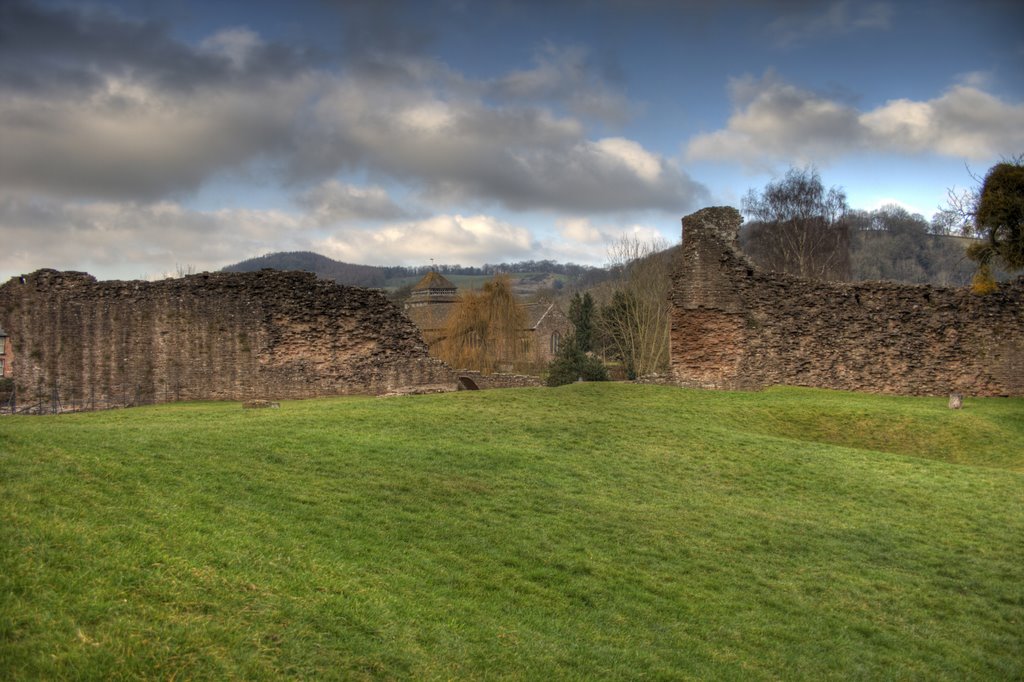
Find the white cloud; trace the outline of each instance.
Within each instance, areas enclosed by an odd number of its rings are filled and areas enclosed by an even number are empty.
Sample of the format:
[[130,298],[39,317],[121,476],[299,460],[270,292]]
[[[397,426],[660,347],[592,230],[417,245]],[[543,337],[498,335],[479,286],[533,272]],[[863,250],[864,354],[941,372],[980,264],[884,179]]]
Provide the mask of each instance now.
[[155,276],[172,271],[176,265],[193,266],[198,270],[217,269],[227,264],[270,251],[309,248],[308,232],[299,217],[280,211],[229,209],[214,211],[192,211],[174,202],[164,201],[147,204],[112,202],[73,203],[9,196],[0,197],[0,223],[4,228],[6,249],[0,250],[0,272],[6,277],[43,268],[91,270],[105,278],[136,278],[144,275]]
[[532,235],[529,230],[486,215],[461,216],[457,215],[437,215],[423,220],[392,224],[372,229],[347,229],[338,231],[314,245],[317,251],[327,256],[348,262],[376,264],[422,264],[429,258],[448,263],[478,263],[525,259],[533,253]]
[[613,258],[612,252],[616,243],[625,238],[636,241],[644,245],[658,245],[657,248],[678,243],[681,233],[667,236],[664,230],[642,223],[608,223],[596,224],[589,219],[577,217],[559,220],[555,225],[557,235],[540,238],[539,243],[544,257],[567,262],[573,262],[596,265],[607,265]]
[[687,146],[687,158],[694,159],[738,161],[755,169],[771,168],[779,163],[820,163],[851,152],[878,152],[888,154],[936,154],[977,160],[990,158],[1024,147],[1024,104],[1011,104],[969,85],[956,85],[938,97],[927,101],[894,100],[872,110],[860,111],[852,106],[783,82],[770,73],[759,80],[744,78],[730,83],[735,110],[724,129],[694,137]]
[[933,152],[949,156],[976,159],[991,158],[1024,147],[1024,104],[1011,104],[971,86],[958,84],[937,98],[923,102],[915,102],[904,99],[894,100],[879,108],[861,115],[859,121],[866,131],[872,148],[911,153]]
[[607,234],[596,228],[588,218],[568,218],[556,221],[556,229],[563,239],[580,244],[604,244],[607,240]]
[[612,166],[621,165],[628,168],[640,178],[649,183],[657,183],[661,175],[663,163],[657,156],[645,150],[639,143],[623,138],[604,138],[593,144],[596,150],[608,156]]

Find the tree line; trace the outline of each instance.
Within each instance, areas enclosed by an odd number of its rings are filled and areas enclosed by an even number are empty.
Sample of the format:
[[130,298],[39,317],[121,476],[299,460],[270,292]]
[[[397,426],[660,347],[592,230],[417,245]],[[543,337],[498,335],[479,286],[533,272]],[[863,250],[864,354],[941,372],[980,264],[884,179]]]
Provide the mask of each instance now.
[[221,269],[227,272],[248,272],[268,268],[280,270],[295,270],[315,273],[319,277],[347,285],[374,288],[387,288],[395,279],[422,276],[433,270],[445,275],[490,276],[501,273],[519,274],[526,273],[544,273],[562,275],[571,281],[583,284],[603,278],[604,268],[573,263],[560,263],[553,260],[527,260],[475,266],[464,266],[460,264],[427,264],[412,266],[376,266],[346,263],[309,251],[292,252],[277,252],[245,260]]
[[741,203],[748,220],[741,233],[741,249],[761,268],[817,280],[852,281],[885,279],[911,283],[927,283],[942,286],[960,286],[971,283],[977,293],[993,289],[995,280],[1024,267],[1024,249],[1020,229],[1024,188],[1024,168],[1021,157],[995,165],[973,191],[951,192],[947,206],[933,215],[931,222],[894,204],[871,211],[851,210],[841,187],[826,188],[815,168],[790,169],[782,179],[770,183],[762,190],[751,189]]

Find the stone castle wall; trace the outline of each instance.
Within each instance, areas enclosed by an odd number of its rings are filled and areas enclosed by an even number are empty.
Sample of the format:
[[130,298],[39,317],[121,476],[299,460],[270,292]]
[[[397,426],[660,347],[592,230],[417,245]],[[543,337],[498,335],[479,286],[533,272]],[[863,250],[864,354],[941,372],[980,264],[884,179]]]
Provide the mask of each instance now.
[[37,398],[90,407],[201,399],[299,398],[328,395],[382,393],[404,387],[431,384],[456,386],[457,379],[450,368],[429,356],[417,328],[379,292],[317,280],[313,274],[296,272],[208,273],[155,282],[129,281],[98,282],[89,274],[43,270],[9,281],[0,288],[0,323],[10,336],[17,355],[13,375],[22,402]]
[[780,384],[908,395],[944,395],[955,392],[978,396],[1024,396],[1024,278],[1000,286],[997,292],[979,297],[966,290],[884,282],[822,283],[758,270],[737,249],[737,237],[742,217],[730,206],[705,209],[683,219],[683,246],[673,276],[671,334],[671,370],[674,383],[686,386],[735,389],[755,389]]

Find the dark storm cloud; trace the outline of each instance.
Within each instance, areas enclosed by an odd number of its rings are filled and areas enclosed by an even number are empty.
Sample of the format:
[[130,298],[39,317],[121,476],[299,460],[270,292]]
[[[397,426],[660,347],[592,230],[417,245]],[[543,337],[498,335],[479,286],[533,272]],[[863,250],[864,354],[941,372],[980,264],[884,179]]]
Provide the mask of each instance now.
[[99,85],[104,74],[128,75],[150,81],[162,88],[182,89],[235,81],[288,75],[307,67],[314,61],[314,55],[306,51],[279,44],[254,45],[241,71],[223,54],[207,53],[172,39],[166,26],[156,22],[133,21],[99,9],[53,9],[18,0],[4,1],[0,6],[0,87],[18,90],[88,90]]
[[17,1],[0,4],[0,109],[0,181],[8,188],[70,196],[149,200],[197,188],[211,173],[240,166],[260,155],[281,153],[291,137],[297,103],[305,96],[304,81],[308,60],[303,51],[260,41],[255,34],[235,28],[210,37],[202,46],[192,46],[173,40],[161,24],[128,20],[100,10],[52,9]]

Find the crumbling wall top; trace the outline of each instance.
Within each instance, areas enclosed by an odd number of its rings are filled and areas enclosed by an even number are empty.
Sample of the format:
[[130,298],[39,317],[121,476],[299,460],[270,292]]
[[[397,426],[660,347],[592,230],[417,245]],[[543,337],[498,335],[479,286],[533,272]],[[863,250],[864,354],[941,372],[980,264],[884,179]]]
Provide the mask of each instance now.
[[705,208],[687,216],[683,220],[683,239],[684,247],[687,242],[692,244],[706,240],[710,238],[720,242],[734,249],[738,249],[738,237],[743,218],[738,210],[729,206],[718,206]]

